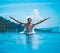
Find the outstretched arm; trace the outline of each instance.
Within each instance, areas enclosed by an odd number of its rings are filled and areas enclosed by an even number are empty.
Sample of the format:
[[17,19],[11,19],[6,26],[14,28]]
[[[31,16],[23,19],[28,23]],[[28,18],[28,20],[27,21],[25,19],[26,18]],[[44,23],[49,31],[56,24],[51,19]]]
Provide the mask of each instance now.
[[21,22],[18,20],[10,16],[8,17],[14,20],[19,23],[24,24],[26,23]]
[[46,18],[35,23],[33,24],[35,25],[39,24],[49,19],[51,17],[47,17],[49,18]]

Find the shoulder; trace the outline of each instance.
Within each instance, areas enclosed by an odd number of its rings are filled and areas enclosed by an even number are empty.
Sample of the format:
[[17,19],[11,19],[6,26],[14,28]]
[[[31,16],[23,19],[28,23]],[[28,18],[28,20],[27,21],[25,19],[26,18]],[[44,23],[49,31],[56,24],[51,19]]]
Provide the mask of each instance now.
[[33,26],[35,26],[35,23],[32,23]]
[[24,23],[24,25],[27,25],[27,23]]

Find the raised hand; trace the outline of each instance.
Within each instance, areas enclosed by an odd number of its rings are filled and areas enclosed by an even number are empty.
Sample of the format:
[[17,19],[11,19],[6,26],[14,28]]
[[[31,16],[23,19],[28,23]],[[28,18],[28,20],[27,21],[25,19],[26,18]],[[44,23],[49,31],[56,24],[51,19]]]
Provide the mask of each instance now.
[[12,15],[11,17],[10,15],[9,18],[13,19]]
[[10,16],[8,17],[14,20],[19,23],[24,24],[26,24]]

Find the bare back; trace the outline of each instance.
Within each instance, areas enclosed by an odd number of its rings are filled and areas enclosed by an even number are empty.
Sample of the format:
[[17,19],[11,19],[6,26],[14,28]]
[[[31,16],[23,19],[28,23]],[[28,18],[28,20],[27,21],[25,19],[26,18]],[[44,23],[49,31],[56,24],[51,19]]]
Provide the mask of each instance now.
[[25,31],[28,32],[32,32],[34,25],[33,23],[26,23],[25,26]]

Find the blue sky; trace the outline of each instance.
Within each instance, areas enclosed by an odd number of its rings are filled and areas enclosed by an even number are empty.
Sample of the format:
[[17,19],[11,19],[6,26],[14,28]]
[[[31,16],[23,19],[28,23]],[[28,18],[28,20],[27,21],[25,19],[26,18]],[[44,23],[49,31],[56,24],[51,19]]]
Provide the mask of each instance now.
[[[51,18],[48,20],[36,26],[36,27],[40,28],[49,27],[60,26],[59,24],[60,22],[60,7],[58,6],[60,6],[59,2],[60,2],[59,0],[41,0],[43,1],[39,0],[19,0],[21,1],[17,0],[4,0],[0,1],[0,16],[2,16],[6,18],[7,20],[8,18],[9,20],[8,16],[12,16],[19,20],[24,21],[22,22],[26,22],[26,19],[30,16],[33,20],[33,22],[36,22],[40,20],[50,16]],[[12,20],[10,19],[11,21],[14,21]]]

